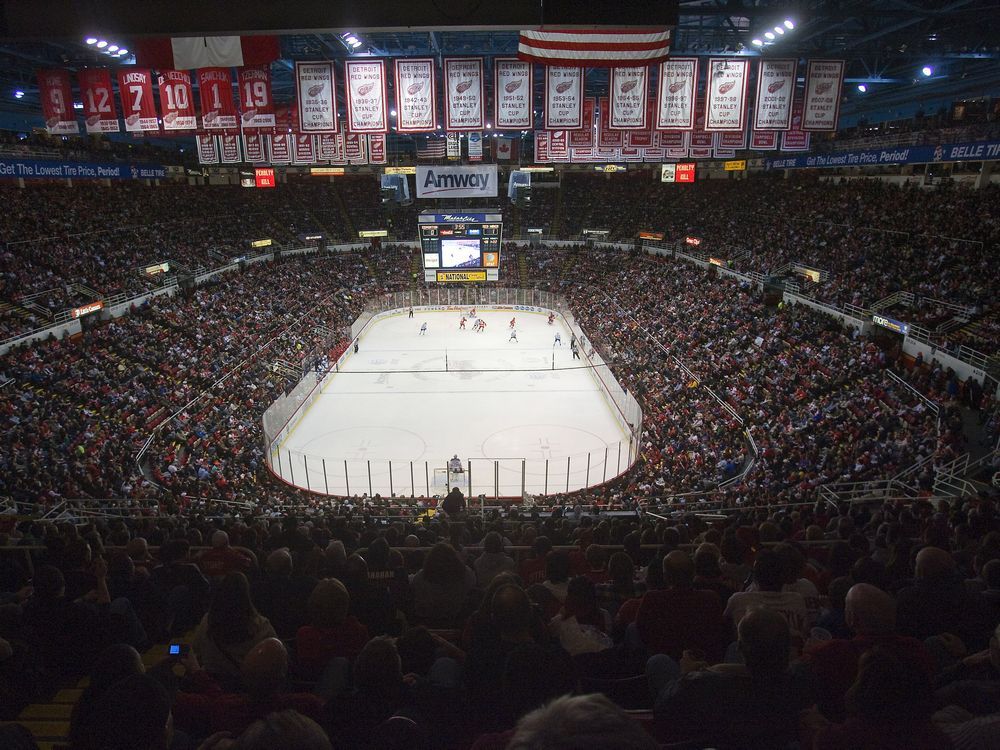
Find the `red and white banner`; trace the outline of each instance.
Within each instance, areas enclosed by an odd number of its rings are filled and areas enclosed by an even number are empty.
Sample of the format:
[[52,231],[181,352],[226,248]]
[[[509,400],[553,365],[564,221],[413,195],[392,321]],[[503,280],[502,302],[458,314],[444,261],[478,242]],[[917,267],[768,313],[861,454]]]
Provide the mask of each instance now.
[[802,129],[802,114],[803,104],[801,100],[793,102],[792,124],[790,129],[781,133],[781,151],[800,152],[808,151],[810,146],[810,133],[806,132]]
[[689,132],[683,131],[674,131],[670,132],[662,132],[658,133],[660,147],[664,149],[664,154],[666,158],[685,158],[688,153],[688,142]]
[[726,136],[737,135],[728,133],[713,133],[713,150],[715,158],[730,159],[734,158],[736,154],[735,149],[724,144],[723,140]]
[[378,165],[386,164],[387,160],[386,147],[386,135],[373,133],[368,135],[369,159],[369,164]]
[[583,107],[585,72],[583,67],[563,67],[553,66],[545,68],[544,127],[548,130],[569,130],[583,128]]
[[512,139],[504,137],[495,138],[495,153],[497,161],[508,161],[512,159]]
[[296,164],[316,164],[316,159],[315,144],[313,134],[293,133],[292,138],[293,162]]
[[187,71],[171,70],[164,70],[159,73],[157,78],[164,132],[191,130],[197,128],[197,120],[193,97],[193,89],[190,75]]
[[777,148],[778,140],[778,131],[758,131],[754,130],[751,134],[750,141],[750,150],[773,150]]
[[221,135],[219,139],[220,144],[221,162],[225,164],[238,163],[241,161],[240,147],[240,139],[238,135]]
[[844,60],[810,60],[807,65],[802,130],[807,131],[837,131],[839,117],[839,109],[842,92],[845,64]]
[[591,96],[584,99],[583,114],[583,121],[584,125],[581,129],[569,131],[569,144],[571,148],[593,148],[595,145],[595,132],[596,124],[595,120],[597,105],[597,100]]
[[624,162],[641,162],[643,159],[642,150],[638,148],[626,147],[621,149],[621,157]]
[[643,154],[643,161],[650,163],[657,163],[662,162],[665,157],[665,153],[664,149],[657,147],[647,148],[642,150]]
[[295,74],[297,98],[297,111],[300,131],[305,133],[338,132],[338,116],[336,102],[336,80],[333,62],[295,62]]
[[747,145],[747,134],[745,130],[740,132],[732,132],[718,133],[716,142],[717,148],[733,150],[739,150],[746,149]]
[[268,64],[281,56],[278,36],[244,36],[176,37],[150,37],[137,40],[131,45],[135,51],[137,65],[161,69],[191,69],[207,67],[238,67],[246,65]]
[[349,162],[353,164],[361,164],[366,163],[367,159],[366,152],[366,140],[364,135],[344,132],[343,136],[345,140],[345,154]]
[[130,66],[118,69],[118,85],[124,118],[126,132],[159,132],[159,125],[157,112],[153,95],[152,76],[150,69],[136,68]]
[[251,130],[259,131],[263,128],[269,132],[276,127],[276,117],[272,93],[270,65],[265,65],[245,67],[238,69],[239,95],[242,127],[246,130]]
[[202,125],[207,130],[221,130],[236,129],[238,125],[238,119],[232,89],[232,80],[230,68],[200,68],[197,73],[199,86],[202,117]]
[[534,159],[536,163],[543,163],[549,161],[549,131],[534,131]]
[[385,64],[383,60],[360,59],[345,61],[345,70],[347,114],[348,131],[363,133],[387,133],[389,113],[387,94],[387,85]]
[[120,126],[114,102],[111,75],[108,69],[92,68],[78,71],[77,77],[81,92],[86,131],[89,134],[120,132]]
[[243,145],[247,161],[254,164],[262,163],[267,161],[264,149],[264,136],[256,133],[248,133],[243,135]]
[[595,160],[603,162],[616,162],[621,160],[621,148],[606,148],[598,147],[595,151]]
[[215,164],[219,162],[218,146],[216,136],[204,134],[201,134],[196,137],[197,142],[198,158],[200,164]]
[[653,135],[653,131],[647,130],[635,130],[625,132],[625,145],[629,147],[648,148],[653,146],[654,142]]
[[611,70],[610,83],[610,124],[611,129],[632,130],[647,130],[649,126],[647,116],[647,103],[649,76],[649,68],[644,66],[636,67],[616,67]]
[[548,29],[520,31],[518,57],[522,60],[550,65],[568,65],[594,67],[615,67],[621,65],[651,64],[666,59],[671,39],[671,29],[646,29]]
[[607,98],[599,98],[599,105],[598,130],[598,140],[597,144],[598,148],[621,148],[623,144],[623,131],[610,130],[609,125],[609,104]]
[[548,151],[550,159],[554,161],[561,161],[569,158],[569,148],[567,131],[557,130],[552,131],[548,131]]
[[595,160],[595,148],[570,148],[570,162],[590,162]]
[[791,109],[796,85],[797,59],[762,59],[759,68],[755,104],[753,129],[758,130],[787,130],[791,125]]
[[38,70],[37,77],[47,133],[56,135],[80,133],[73,108],[73,98],[69,74],[66,70],[56,69]]
[[335,165],[344,165],[347,163],[344,140],[341,134],[323,134],[319,135],[319,142],[318,146],[319,158],[322,161],[328,161]]
[[291,161],[291,142],[292,138],[291,134],[285,133],[277,133],[269,137],[270,150],[270,160],[272,164],[289,164]]
[[658,77],[655,128],[659,130],[691,130],[695,123],[695,106],[698,76],[698,58],[674,58],[660,64]]
[[444,77],[446,94],[445,109],[445,130],[450,131],[472,131],[485,129],[484,106],[483,58],[445,58],[444,63]]
[[397,114],[397,133],[416,133],[433,131],[437,128],[436,109],[435,61],[431,58],[404,59],[395,60],[395,98]]
[[531,129],[533,125],[533,79],[531,63],[515,59],[499,58],[494,60],[494,127],[498,129]]
[[710,58],[709,63],[707,85],[706,112],[704,129],[708,132],[745,130],[746,126],[747,92],[749,80],[749,60],[736,58]]

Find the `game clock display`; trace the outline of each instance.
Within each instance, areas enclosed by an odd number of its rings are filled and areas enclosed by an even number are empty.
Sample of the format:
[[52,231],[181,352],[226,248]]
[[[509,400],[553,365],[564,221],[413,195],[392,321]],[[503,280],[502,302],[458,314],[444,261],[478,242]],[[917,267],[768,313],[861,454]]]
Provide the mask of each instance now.
[[498,270],[502,236],[502,222],[499,214],[422,214],[419,220],[419,235],[425,272],[441,270],[487,270],[489,280],[493,280]]

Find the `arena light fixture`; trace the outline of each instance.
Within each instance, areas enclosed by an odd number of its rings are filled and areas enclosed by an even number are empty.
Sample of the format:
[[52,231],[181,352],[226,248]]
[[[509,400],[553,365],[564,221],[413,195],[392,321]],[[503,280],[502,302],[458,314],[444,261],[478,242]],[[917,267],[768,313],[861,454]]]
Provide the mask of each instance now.
[[764,43],[760,38],[756,38],[752,40],[752,44],[755,46],[759,47],[763,46]]
[[793,21],[789,19],[785,19],[784,21],[784,25],[787,29],[791,30],[795,28]]
[[868,92],[867,91],[867,86],[864,84],[858,84],[857,88],[859,92],[864,93]]
[[922,75],[926,77],[930,77],[934,72],[932,66],[924,66],[921,70]]
[[779,35],[784,35],[785,31],[783,27],[779,25],[774,27],[774,32]]
[[73,109],[76,110],[82,110],[84,106],[82,102],[74,102],[73,105]]
[[396,117],[397,115],[397,113],[395,109],[392,109],[390,112],[390,116],[392,117]]
[[97,41],[96,46],[99,49],[103,49],[108,46],[108,42],[104,40],[101,40]]
[[98,40],[96,37],[88,37],[84,40],[86,44],[91,46],[96,44]]
[[123,56],[127,55],[129,51],[125,48],[121,48],[120,50],[119,48],[118,54],[119,56]]
[[110,53],[115,53],[119,50],[119,46],[114,44],[112,44],[107,47],[107,52]]
[[21,99],[25,96],[25,92],[22,90],[15,90],[14,93],[14,98],[17,99]]
[[775,35],[773,32],[769,31],[764,33],[764,35],[767,40],[772,41],[775,39]]

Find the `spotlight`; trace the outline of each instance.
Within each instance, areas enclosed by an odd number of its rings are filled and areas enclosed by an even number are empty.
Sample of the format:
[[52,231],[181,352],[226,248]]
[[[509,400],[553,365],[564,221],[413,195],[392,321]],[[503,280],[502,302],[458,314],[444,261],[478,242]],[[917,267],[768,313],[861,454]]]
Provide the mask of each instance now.
[[85,43],[88,45],[93,45],[97,43],[98,39],[94,37],[89,37],[85,39]]
[[492,125],[491,123],[487,123],[486,128],[488,129],[492,129]]
[[118,54],[120,56],[124,56],[128,54],[128,50],[125,48],[120,48]]
[[779,35],[783,35],[785,32],[784,33],[784,28],[781,26],[777,26],[775,27],[774,28],[774,32]]
[[770,41],[775,39],[775,35],[773,32],[769,31],[764,33],[764,35],[766,39]]
[[930,77],[934,72],[932,66],[924,66],[921,70],[922,75],[926,77]]
[[82,110],[84,106],[82,102],[74,102],[73,105],[73,109],[76,110]]
[[15,99],[21,99],[25,96],[25,92],[22,90],[16,90],[15,89],[14,94]]
[[866,93],[867,91],[867,86],[864,84],[859,84],[857,87],[858,91],[862,93]]
[[396,117],[397,115],[397,113],[395,109],[391,109],[390,114],[392,117]]
[[753,45],[758,47],[763,46],[763,42],[760,38],[756,38],[751,41]]
[[784,22],[784,26],[788,29],[791,30],[795,28],[794,24],[790,19],[786,19]]
[[346,39],[347,42],[352,45],[358,42],[358,40],[355,36],[351,35],[349,35]]
[[107,47],[107,52],[110,53],[114,53],[118,51],[119,49],[118,45],[113,44]]
[[103,49],[108,46],[108,42],[104,40],[99,40],[96,44],[97,48],[99,49]]

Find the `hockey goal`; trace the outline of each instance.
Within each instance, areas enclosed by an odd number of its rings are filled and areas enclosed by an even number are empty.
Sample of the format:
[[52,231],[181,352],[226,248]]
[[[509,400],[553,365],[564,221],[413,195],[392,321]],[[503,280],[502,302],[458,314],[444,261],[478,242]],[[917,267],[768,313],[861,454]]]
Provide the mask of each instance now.
[[432,478],[432,488],[447,491],[448,488],[457,486],[464,489],[466,478],[466,472],[452,472],[446,468],[434,468]]

